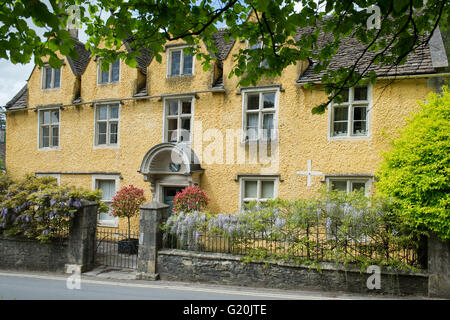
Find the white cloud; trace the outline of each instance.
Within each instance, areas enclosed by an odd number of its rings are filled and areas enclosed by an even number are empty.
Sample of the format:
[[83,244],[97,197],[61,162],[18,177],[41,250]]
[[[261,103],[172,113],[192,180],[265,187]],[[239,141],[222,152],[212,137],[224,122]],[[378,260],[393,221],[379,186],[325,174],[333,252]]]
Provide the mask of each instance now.
[[0,106],[3,106],[16,95],[21,88],[25,85],[27,80],[29,77],[34,66],[34,63],[31,63],[24,65],[19,64],[15,65],[7,60],[0,60]]

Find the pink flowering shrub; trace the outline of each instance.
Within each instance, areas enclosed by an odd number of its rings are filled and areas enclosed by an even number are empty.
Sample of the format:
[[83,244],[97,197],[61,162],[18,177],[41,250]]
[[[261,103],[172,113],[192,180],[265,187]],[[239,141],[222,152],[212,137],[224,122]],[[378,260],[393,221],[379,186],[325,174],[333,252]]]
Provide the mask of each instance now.
[[205,192],[206,191],[201,190],[197,185],[192,187],[187,187],[180,192],[176,194],[176,195],[173,201],[173,213],[178,213],[182,212],[186,213],[196,211],[201,211],[205,207],[206,207],[210,199],[208,197]]
[[112,215],[118,217],[126,217],[128,220],[128,234],[130,237],[130,218],[135,215],[138,214],[141,206],[146,200],[144,196],[144,190],[143,190],[132,185],[125,186],[120,189],[113,198],[111,204],[112,211]]

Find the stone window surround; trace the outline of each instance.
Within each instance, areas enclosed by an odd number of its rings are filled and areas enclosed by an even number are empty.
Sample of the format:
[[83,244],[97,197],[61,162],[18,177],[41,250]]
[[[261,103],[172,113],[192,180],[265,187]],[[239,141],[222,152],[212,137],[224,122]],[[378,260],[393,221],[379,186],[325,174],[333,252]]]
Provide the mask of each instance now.
[[[240,92],[238,93],[242,95],[242,133],[241,142],[242,144],[249,143],[249,139],[246,139],[247,115],[247,94],[252,93],[258,93],[262,94],[271,92],[275,93],[275,101],[274,108],[269,110],[274,114],[273,121],[273,129],[275,133],[275,137],[270,141],[274,142],[278,142],[278,122],[279,108],[280,92],[283,91],[279,85],[272,86],[256,87],[245,88],[241,88]],[[258,136],[261,134],[263,125],[262,120],[262,116],[259,116]],[[266,112],[264,112],[263,108],[259,107],[259,114],[261,115]],[[263,137],[258,137],[258,139],[253,141],[264,141]]]
[[[121,65],[122,60],[121,59],[117,59],[119,60],[119,79],[116,81],[101,82],[101,77],[102,73],[101,66],[103,59],[100,57],[96,59],[97,63],[97,84],[98,86],[107,85],[116,84],[121,82],[121,74],[122,70]],[[109,74],[108,78],[111,79],[112,77],[112,63],[109,64],[109,68],[108,70]]]
[[[54,87],[55,68],[52,68],[47,62],[41,69],[41,90],[46,90],[44,91],[51,90],[56,90],[61,89],[62,75],[62,71],[63,67],[59,68],[60,72],[59,86],[58,87]],[[52,76],[51,87],[47,88],[45,87],[46,79],[45,71],[49,68],[53,69],[52,70]]]
[[350,89],[349,100],[348,104],[349,108],[348,113],[349,111],[348,121],[349,123],[347,127],[348,132],[346,136],[333,136],[333,114],[334,116],[333,108],[340,105],[332,102],[331,101],[328,111],[328,131],[327,129],[328,140],[349,140],[368,139],[371,137],[371,133],[370,126],[371,128],[371,123],[373,100],[373,86],[370,84],[365,85],[367,88],[367,102],[366,127],[367,133],[364,135],[354,135],[351,133],[353,126],[353,97],[354,87],[348,88],[346,89]]
[[[190,126],[190,141],[183,141],[184,144],[192,145],[194,137],[193,138],[194,120],[195,101],[196,95],[174,95],[172,96],[167,96],[162,98],[163,104],[163,122],[162,143],[168,142],[168,120],[167,116],[169,107],[168,104],[169,101],[178,100],[176,101],[185,100],[191,100]],[[180,115],[177,116],[180,117]]]
[[[38,120],[37,127],[38,125],[37,131],[38,129],[37,140],[37,147],[39,151],[54,150],[59,150],[60,146],[60,139],[61,133],[60,135],[61,127],[61,107],[53,108],[47,107],[49,108],[41,108],[37,109],[38,115]],[[58,144],[57,146],[47,147],[41,147],[41,113],[44,111],[55,111],[57,110],[58,112]],[[50,132],[48,133],[51,133],[51,129],[52,125],[50,122]],[[50,141],[51,139],[51,134],[49,137]],[[50,116],[50,121],[51,119],[51,114]]]
[[[100,180],[107,180],[114,181],[115,185],[115,190],[116,194],[119,189],[119,185],[121,177],[119,173],[119,175],[113,175],[109,174],[107,175],[99,174],[95,174],[97,175],[92,175],[92,190],[97,190],[97,181]],[[115,218],[113,222],[109,221],[104,221],[100,220],[100,216],[98,214],[98,223],[97,221],[98,226],[103,227],[109,227],[116,228],[118,227],[119,219],[120,218],[116,217]]]
[[[182,49],[189,47],[193,47],[193,46],[185,44],[178,44],[180,45],[167,46],[165,49],[167,58],[166,73],[166,78],[170,78],[185,77],[194,76],[195,74],[195,55],[192,55],[192,73],[190,74],[183,74],[182,72],[184,65],[184,50]],[[176,75],[171,75],[171,71],[172,53],[175,51],[180,51],[181,49],[180,64],[180,74]]]
[[267,200],[265,199],[260,199],[261,181],[273,181],[274,183],[273,199],[277,198],[278,194],[278,185],[280,181],[279,175],[257,175],[255,174],[243,175],[242,174],[238,176],[239,186],[239,207],[240,211],[243,208],[245,187],[245,182],[250,181],[257,181],[257,199],[263,201]]
[[347,183],[347,194],[351,189],[351,184],[354,182],[360,182],[365,183],[365,195],[368,196],[370,195],[372,191],[372,187],[374,180],[375,180],[373,175],[369,174],[338,174],[334,175],[325,175],[323,182],[325,182],[327,186],[327,188],[331,189],[331,185],[333,181],[346,181]]
[[56,179],[57,181],[58,186],[61,185],[60,178],[60,174],[54,173],[47,173],[49,174],[43,173],[35,173],[35,176],[40,177],[38,178],[45,177],[51,177]]
[[[122,103],[121,101],[105,101],[103,102],[98,102],[94,104],[94,131],[93,148],[96,149],[116,149],[120,148],[120,118]],[[98,139],[97,135],[98,133],[97,124],[98,110],[98,106],[107,105],[107,106],[112,105],[114,105],[117,104],[119,108],[118,112],[119,116],[117,122],[117,143],[115,144],[98,144]],[[109,139],[108,135],[109,127],[109,112],[108,110],[107,131],[107,140]]]

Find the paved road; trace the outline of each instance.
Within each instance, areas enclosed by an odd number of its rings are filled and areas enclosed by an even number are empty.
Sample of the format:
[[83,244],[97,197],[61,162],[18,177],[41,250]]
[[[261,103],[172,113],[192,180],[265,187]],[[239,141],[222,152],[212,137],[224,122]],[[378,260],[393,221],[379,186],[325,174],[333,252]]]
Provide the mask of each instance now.
[[233,287],[214,285],[206,285],[157,281],[153,282],[136,280],[108,280],[81,276],[81,289],[67,289],[67,276],[63,274],[28,273],[8,272],[0,272],[0,299],[9,300],[13,299],[22,300],[38,299],[43,300],[55,299],[62,300],[89,300],[93,299],[106,300],[124,300],[128,299],[139,300],[260,300],[274,299],[279,300],[321,300],[325,299],[352,300],[389,298],[393,297],[361,296],[357,295],[285,290]]

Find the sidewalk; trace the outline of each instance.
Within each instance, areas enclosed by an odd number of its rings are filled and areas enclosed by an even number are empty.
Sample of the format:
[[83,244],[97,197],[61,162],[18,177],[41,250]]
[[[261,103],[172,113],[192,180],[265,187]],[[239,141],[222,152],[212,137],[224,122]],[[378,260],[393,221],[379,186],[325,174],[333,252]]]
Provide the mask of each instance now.
[[336,292],[331,291],[307,290],[290,290],[270,288],[247,287],[241,286],[204,283],[196,283],[160,280],[156,281],[136,280],[134,269],[123,269],[115,267],[104,266],[100,266],[88,272],[83,273],[82,277],[110,280],[124,280],[128,283],[136,283],[161,285],[163,289],[171,286],[175,287],[192,288],[202,288],[226,290],[242,292],[245,291],[257,291],[262,293],[273,294],[291,295],[295,296],[310,297],[315,300],[320,298],[327,299],[362,300],[437,300],[431,298],[420,296],[400,296],[375,294],[363,294],[347,293],[342,291]]

